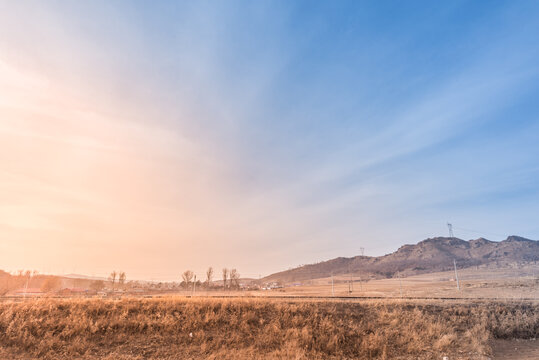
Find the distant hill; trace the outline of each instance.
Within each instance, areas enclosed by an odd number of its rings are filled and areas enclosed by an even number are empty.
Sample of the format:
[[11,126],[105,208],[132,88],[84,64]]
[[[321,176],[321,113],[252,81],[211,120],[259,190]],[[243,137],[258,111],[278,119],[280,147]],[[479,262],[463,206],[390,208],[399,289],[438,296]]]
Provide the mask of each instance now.
[[394,277],[397,273],[405,276],[431,272],[452,270],[454,258],[459,268],[475,266],[504,266],[517,263],[533,263],[539,261],[539,241],[530,240],[519,236],[510,236],[505,240],[498,242],[492,241],[482,238],[467,241],[456,238],[439,237],[426,239],[415,245],[404,245],[394,252],[380,257],[358,256],[349,258],[341,257],[315,264],[306,265],[293,269],[276,273],[263,278],[263,282],[278,282],[287,283],[327,277],[334,275],[353,273],[366,277],[375,278]]
[[69,274],[65,275],[62,275],[61,277],[69,279],[73,279],[92,280],[101,280],[105,281],[109,280],[105,277],[90,276],[79,274]]

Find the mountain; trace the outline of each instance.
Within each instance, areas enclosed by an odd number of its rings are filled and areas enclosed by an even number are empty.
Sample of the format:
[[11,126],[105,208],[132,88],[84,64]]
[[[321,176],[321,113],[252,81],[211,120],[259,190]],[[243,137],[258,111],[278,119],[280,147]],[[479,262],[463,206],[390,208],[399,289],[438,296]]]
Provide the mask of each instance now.
[[66,274],[68,275],[63,275],[60,277],[71,279],[93,280],[102,280],[104,281],[109,280],[105,277],[90,276],[79,274]]
[[467,241],[456,238],[440,237],[426,239],[414,245],[404,245],[394,252],[380,257],[358,256],[349,258],[341,257],[315,264],[306,265],[273,274],[261,279],[265,282],[278,282],[287,283],[327,277],[334,275],[353,273],[365,277],[378,278],[391,277],[397,274],[407,275],[452,270],[454,259],[459,268],[474,266],[487,266],[491,265],[504,266],[516,263],[533,263],[539,261],[539,241],[532,240],[517,236],[509,236],[505,241],[492,241],[482,238]]

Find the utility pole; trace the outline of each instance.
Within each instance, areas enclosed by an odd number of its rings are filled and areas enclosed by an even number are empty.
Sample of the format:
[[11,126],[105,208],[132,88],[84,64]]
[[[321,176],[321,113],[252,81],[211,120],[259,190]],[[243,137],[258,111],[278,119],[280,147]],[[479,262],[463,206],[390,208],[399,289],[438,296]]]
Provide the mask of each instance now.
[[26,298],[27,292],[29,282],[29,278],[30,274],[29,276],[28,274],[27,279],[25,286],[24,293],[24,298]]
[[455,276],[457,284],[457,289],[459,292],[460,288],[458,274],[457,272],[456,261],[457,260],[453,259],[454,265]]
[[349,277],[350,277],[349,284],[349,294],[351,294],[353,290],[353,284],[352,273],[350,269],[350,265],[348,265]]
[[196,288],[196,275],[194,275],[193,288],[192,296],[196,295],[195,294]]
[[331,275],[332,291],[332,295],[334,298],[334,285],[333,272]]
[[[460,286],[459,281],[456,264],[456,260],[454,259],[453,258],[454,265],[455,277],[457,284],[457,290],[460,291]],[[451,239],[452,240],[454,239],[453,226],[452,224],[448,222],[447,224],[449,232],[449,236]]]
[[403,298],[403,294],[402,281],[401,275],[399,274],[400,291],[401,298]]

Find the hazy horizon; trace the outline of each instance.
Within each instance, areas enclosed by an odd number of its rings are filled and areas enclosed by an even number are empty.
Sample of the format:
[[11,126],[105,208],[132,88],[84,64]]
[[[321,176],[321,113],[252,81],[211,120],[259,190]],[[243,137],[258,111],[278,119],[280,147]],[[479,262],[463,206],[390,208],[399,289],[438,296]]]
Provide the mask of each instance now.
[[[70,272],[56,273],[42,273],[34,269],[27,268],[27,269],[16,269],[7,270],[12,275],[17,275],[21,271],[25,272],[29,271],[33,275],[44,275],[65,276],[73,278],[84,278],[110,280],[110,272],[97,274],[93,272],[91,274]],[[265,277],[296,268],[300,268],[304,265],[315,265],[321,261],[323,262],[334,259],[325,258],[305,264],[301,264],[280,269],[272,273],[250,274],[245,275],[240,273],[240,278],[247,278],[256,279],[260,277]],[[140,277],[131,277],[126,280],[131,281],[143,281],[166,282],[173,282],[180,283],[182,280],[181,276],[173,275],[174,276],[157,277],[144,275]],[[206,278],[206,272],[210,266],[213,268],[212,282],[216,282],[222,281],[221,268],[216,268],[210,265],[206,268],[193,272],[199,282],[204,282]],[[338,257],[351,258],[361,255],[361,253],[350,255],[343,255]],[[496,242],[500,242],[515,236],[520,236],[513,234],[504,239],[499,240],[487,239]],[[398,248],[393,251],[373,257],[381,257],[397,252]],[[432,238],[440,238],[453,239],[447,235],[439,235]],[[471,239],[459,239],[465,241],[472,241],[480,238],[473,238]],[[111,272],[114,271],[118,274],[122,271],[118,269],[112,269]],[[416,245],[415,242],[411,244],[401,244],[399,248],[405,245]],[[417,241],[418,242],[431,239],[430,238]],[[229,271],[234,267],[230,267],[226,269]],[[365,254],[365,256],[371,257],[371,255]],[[454,270],[449,270],[450,274]],[[539,241],[534,239],[527,240]],[[5,272],[6,269],[0,269]],[[459,238],[455,236],[455,240]]]
[[539,240],[539,101],[539,21],[539,3],[533,1],[474,3],[465,2],[361,3],[351,1],[323,4],[307,2],[247,2],[183,3],[36,1],[0,3],[0,270],[35,269],[43,273],[105,276],[113,270],[124,270],[129,279],[177,280],[186,268],[201,274],[212,265],[219,279],[221,267],[236,268],[243,277],[255,277],[339,256],[380,255],[395,251],[400,245],[447,234],[446,221],[455,224],[455,236],[464,239],[483,237],[499,241],[512,234]]

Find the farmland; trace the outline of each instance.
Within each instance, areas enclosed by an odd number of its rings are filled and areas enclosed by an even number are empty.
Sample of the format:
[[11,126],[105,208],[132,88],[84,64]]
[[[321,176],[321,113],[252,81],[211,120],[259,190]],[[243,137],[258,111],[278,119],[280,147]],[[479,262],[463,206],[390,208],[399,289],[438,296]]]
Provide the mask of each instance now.
[[[86,295],[66,296],[53,293],[37,297],[5,296],[0,299],[0,359],[204,359],[441,359],[444,355],[451,359],[519,359],[528,352],[528,359],[538,358],[539,344],[534,340],[539,334],[539,283],[536,266],[496,269],[463,269],[459,270],[460,286],[458,291],[451,271],[388,279],[362,279],[347,274],[266,290],[191,290],[147,291],[141,294],[125,292],[110,292],[106,296]],[[514,348],[519,349],[517,358]]]
[[460,290],[457,289],[453,271],[440,272],[397,278],[365,280],[358,276],[346,274],[333,277],[333,286],[331,278],[323,278],[305,282],[298,286],[287,286],[271,293],[278,293],[283,295],[314,296],[324,295],[392,298],[452,298],[475,299],[510,299],[514,300],[527,299],[539,299],[539,268],[535,265],[516,268],[495,268],[481,269],[469,268],[459,270]]
[[228,299],[166,297],[154,299],[135,298],[116,300],[86,299],[35,299],[18,302],[7,301],[0,303],[0,354],[5,359],[148,359],[233,359],[344,359],[370,358],[375,359],[440,359],[443,355],[453,359],[485,359],[492,353],[491,344],[494,339],[529,339],[539,336],[539,304],[531,302],[483,301],[417,301],[399,300],[355,301],[283,299]]

